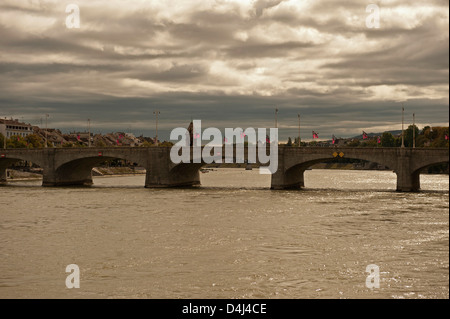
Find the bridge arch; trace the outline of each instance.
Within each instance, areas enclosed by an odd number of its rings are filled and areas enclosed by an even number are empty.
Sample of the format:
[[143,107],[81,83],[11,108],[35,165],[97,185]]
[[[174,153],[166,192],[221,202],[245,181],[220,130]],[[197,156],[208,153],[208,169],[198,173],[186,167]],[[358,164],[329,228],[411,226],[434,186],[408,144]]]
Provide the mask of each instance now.
[[66,161],[58,163],[53,173],[44,176],[43,186],[89,186],[93,185],[92,170],[96,167],[105,162],[113,160],[122,160],[131,162],[143,167],[145,167],[146,163],[142,163],[139,159],[137,159],[132,156],[127,156],[123,154],[102,156],[97,155],[95,156],[90,154],[86,156],[77,156]]
[[449,165],[449,159],[445,160],[441,160],[443,159],[439,160],[425,164],[422,165],[418,167],[414,167],[413,170],[414,168],[413,174],[419,174],[419,175],[424,172],[424,170],[428,168],[433,166],[442,165],[446,164]]
[[304,173],[308,168],[315,164],[340,159],[347,159],[360,160],[375,163],[384,167],[397,173],[398,169],[398,158],[397,149],[383,148],[347,148],[343,147],[339,148],[335,147],[330,148],[318,147],[306,147],[304,148],[284,148],[281,153],[279,169],[272,177],[272,189],[298,189],[305,186]]
[[177,186],[193,186],[200,185],[200,169],[208,164],[203,162],[201,163],[181,163],[175,166],[169,170],[169,179]]
[[420,190],[420,176],[424,171],[426,168],[431,167],[436,165],[445,164],[449,165],[449,161],[447,157],[447,160],[439,160],[425,164],[419,167],[414,169],[411,174],[411,177],[413,185],[415,185],[416,190]]
[[[285,168],[284,177],[287,187],[283,188],[300,188],[305,187],[305,181],[304,174],[307,169],[314,165],[326,162],[330,162],[341,159],[340,156],[331,158],[327,156],[328,157],[324,157],[310,160],[302,161]],[[394,171],[393,167],[390,167],[384,163],[377,162],[356,156],[350,157],[345,157],[345,159],[354,160],[358,160],[363,161],[367,163],[374,163],[380,165],[388,170]]]
[[7,182],[7,169],[14,165],[16,163],[22,162],[26,162],[40,167],[41,168],[46,167],[39,157],[33,152],[16,152],[13,154],[9,154],[11,152],[1,151],[0,158],[0,183],[3,184]]

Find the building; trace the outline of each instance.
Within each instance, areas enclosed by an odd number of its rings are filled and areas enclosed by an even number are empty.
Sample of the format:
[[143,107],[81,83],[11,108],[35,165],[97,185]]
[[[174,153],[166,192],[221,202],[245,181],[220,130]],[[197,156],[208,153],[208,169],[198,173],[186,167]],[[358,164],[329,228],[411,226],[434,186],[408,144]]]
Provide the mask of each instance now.
[[20,122],[16,119],[9,119],[3,118],[5,119],[0,119],[0,134],[7,137],[8,138],[10,138],[14,136],[25,137],[31,134],[33,134],[33,130],[32,125]]

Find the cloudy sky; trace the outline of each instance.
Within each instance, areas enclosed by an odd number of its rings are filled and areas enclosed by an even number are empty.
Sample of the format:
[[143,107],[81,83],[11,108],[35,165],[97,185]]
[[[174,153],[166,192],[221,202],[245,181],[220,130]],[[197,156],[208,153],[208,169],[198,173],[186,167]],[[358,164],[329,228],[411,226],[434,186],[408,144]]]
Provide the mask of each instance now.
[[[121,0],[78,0],[68,1],[42,0],[1,0],[0,7],[0,116],[11,116],[36,125],[48,113],[49,125],[66,131],[86,129],[90,117],[94,132],[125,131],[154,137],[155,125],[153,110],[160,110],[160,137],[167,140],[171,130],[179,126],[186,127],[191,119],[201,119],[204,127],[274,127],[274,108],[279,107],[280,139],[297,136],[298,126],[297,113],[301,114],[303,139],[311,139],[311,131],[315,129],[324,140],[333,135],[347,137],[360,134],[401,128],[401,102],[405,103],[405,119],[411,123],[414,111],[419,125],[449,125],[449,0],[374,0],[380,9],[380,28],[368,28],[366,7],[373,2],[361,0]],[[80,12],[80,28],[67,28],[66,6],[71,3],[78,5]]]

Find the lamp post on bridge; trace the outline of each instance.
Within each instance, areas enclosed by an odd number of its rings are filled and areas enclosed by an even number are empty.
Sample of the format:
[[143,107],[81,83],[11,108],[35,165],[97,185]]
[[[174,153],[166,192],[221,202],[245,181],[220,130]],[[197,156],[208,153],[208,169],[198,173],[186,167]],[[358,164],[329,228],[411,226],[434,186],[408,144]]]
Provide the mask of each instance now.
[[45,148],[48,148],[48,120],[49,114],[44,115],[46,116],[46,121],[45,136]]
[[415,133],[415,113],[413,113],[413,148],[416,148],[416,144]]
[[90,125],[91,127],[90,123],[91,125],[90,121],[92,120],[88,119],[88,146],[90,149],[91,145],[91,140]]
[[158,110],[154,111],[153,113],[156,117],[156,136],[155,145],[157,146],[159,145],[158,140],[158,117],[160,113],[160,111]]
[[300,131],[301,125],[301,120],[300,113],[298,113],[298,147],[301,147],[301,129]]
[[6,151],[7,145],[6,141],[7,137],[6,120],[7,119],[5,116],[4,120],[5,118],[5,129],[4,144],[4,148]]
[[275,128],[278,128],[278,111],[279,111],[277,107],[275,110]]
[[403,148],[405,147],[404,140],[404,109],[405,111],[404,106],[402,103],[402,143],[401,147]]

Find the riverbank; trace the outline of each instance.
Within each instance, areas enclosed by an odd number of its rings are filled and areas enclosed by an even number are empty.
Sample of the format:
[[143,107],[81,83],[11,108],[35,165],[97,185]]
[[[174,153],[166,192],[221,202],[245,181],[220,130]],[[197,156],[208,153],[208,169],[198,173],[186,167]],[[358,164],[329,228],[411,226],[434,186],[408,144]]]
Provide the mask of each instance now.
[[[144,175],[146,174],[146,170],[142,168],[120,167],[99,167],[93,169],[92,173],[94,177],[105,176],[125,176]],[[7,181],[21,181],[38,180],[42,180],[42,171],[33,171],[35,172],[17,170],[11,169],[7,169]]]

